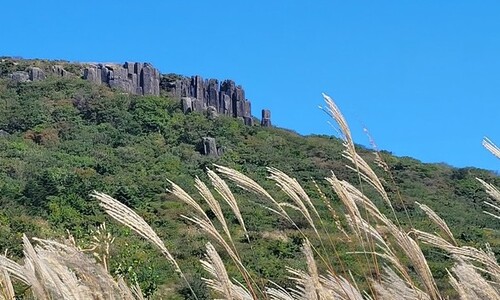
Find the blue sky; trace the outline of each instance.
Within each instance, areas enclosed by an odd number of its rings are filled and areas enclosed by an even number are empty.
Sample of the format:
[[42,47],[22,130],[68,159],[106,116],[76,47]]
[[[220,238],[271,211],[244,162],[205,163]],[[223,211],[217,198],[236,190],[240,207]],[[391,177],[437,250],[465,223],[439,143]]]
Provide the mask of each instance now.
[[33,0],[29,1],[5,1],[2,5],[2,17],[0,55],[79,61],[123,62],[127,60],[152,62],[162,73],[199,74],[206,78],[232,79],[245,88],[246,95],[252,102],[252,113],[259,117],[261,108],[271,108],[273,124],[304,134],[336,134],[327,124],[328,118],[317,107],[323,104],[321,93],[325,92],[334,98],[346,116],[358,143],[369,144],[362,127],[367,127],[380,148],[401,156],[411,156],[426,162],[444,162],[458,167],[471,166],[499,170],[500,162],[480,146],[483,135],[500,145],[500,3],[496,1],[263,1],[152,1],[77,1]]

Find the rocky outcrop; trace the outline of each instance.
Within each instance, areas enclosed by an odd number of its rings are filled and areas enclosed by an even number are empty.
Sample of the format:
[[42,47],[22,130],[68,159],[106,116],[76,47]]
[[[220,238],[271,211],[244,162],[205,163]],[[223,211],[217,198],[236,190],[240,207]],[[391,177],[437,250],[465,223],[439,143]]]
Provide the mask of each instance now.
[[26,82],[30,81],[30,77],[27,71],[16,71],[10,74],[9,75],[10,79],[15,82],[18,83]]
[[266,109],[263,109],[262,111],[261,126],[266,127],[270,127],[272,126],[271,119],[271,114],[270,110]]
[[208,118],[213,120],[214,119],[218,117],[218,113],[216,108],[213,106],[208,106],[207,111],[207,116]]
[[[251,102],[246,98],[244,89],[231,80],[220,81],[216,79],[204,79],[200,76],[185,77],[171,74],[161,76],[159,71],[149,63],[127,62],[123,64],[109,63],[86,63],[72,64],[59,61],[55,64],[41,64],[35,61],[32,66],[25,68],[19,68],[8,75],[13,81],[17,83],[43,80],[50,76],[65,77],[76,77],[82,75],[84,79],[99,85],[105,85],[131,94],[144,95],[160,95],[160,90],[167,95],[180,100],[184,114],[195,111],[204,112],[211,119],[217,118],[219,115],[235,117],[250,126],[254,124],[254,119],[251,114]],[[270,111],[265,111],[261,122],[261,126],[271,126]],[[64,67],[70,69],[73,73],[67,71]]]
[[218,148],[217,147],[215,138],[209,137],[204,137],[202,138],[203,148],[203,154],[209,156],[214,156],[216,157],[221,155],[222,154],[222,150]]
[[0,129],[0,137],[6,137],[10,135],[7,131]]
[[46,79],[46,77],[45,72],[41,69],[37,67],[29,67],[28,70],[29,80],[34,81],[38,81]]
[[243,123],[248,126],[253,126],[254,124],[253,119],[254,118],[245,116],[244,118],[243,116]]
[[182,108],[185,113],[193,111],[206,111],[209,107],[213,107],[218,114],[222,115],[231,116],[243,119],[245,123],[252,123],[251,112],[251,103],[245,97],[245,93],[242,87],[231,80],[226,80],[221,83],[216,79],[211,79],[205,80],[200,76],[185,77],[177,76],[163,76],[161,85],[170,97],[181,99]]
[[63,66],[59,65],[54,65],[52,68],[52,72],[58,76],[61,77],[67,77],[71,76],[71,73],[65,70]]
[[[16,71],[8,75],[13,81],[18,83],[23,82],[38,81],[45,80],[47,77],[45,71],[38,67],[29,67],[24,71]],[[63,67],[59,65],[54,65],[56,66],[52,66],[50,71],[52,71],[52,74],[59,77],[67,77],[72,75],[70,72],[66,71]]]
[[105,84],[112,88],[116,88],[132,94],[143,95],[160,95],[160,72],[148,63],[127,62],[123,65],[115,64],[102,64],[90,65],[85,68],[83,78],[97,84]]

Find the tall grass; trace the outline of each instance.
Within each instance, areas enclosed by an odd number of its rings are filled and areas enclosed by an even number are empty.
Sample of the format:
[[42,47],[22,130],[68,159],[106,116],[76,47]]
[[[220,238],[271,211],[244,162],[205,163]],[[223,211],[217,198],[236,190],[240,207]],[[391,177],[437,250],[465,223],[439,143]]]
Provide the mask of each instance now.
[[[454,237],[446,222],[428,206],[416,203],[441,232],[430,233],[408,226],[403,226],[396,216],[392,203],[401,199],[391,199],[381,180],[367,162],[358,154],[347,122],[331,98],[324,95],[326,105],[324,109],[338,125],[345,147],[344,156],[349,163],[347,167],[358,174],[358,182],[348,182],[339,178],[333,173],[325,181],[343,205],[343,214],[333,209],[332,200],[316,183],[318,199],[307,193],[296,179],[275,168],[268,168],[269,178],[288,197],[288,201],[280,201],[256,181],[236,170],[214,164],[214,170],[207,170],[208,183],[195,178],[195,186],[202,203],[171,181],[169,191],[189,207],[192,213],[183,217],[201,230],[211,241],[206,244],[206,254],[200,263],[206,271],[205,283],[212,290],[214,298],[233,299],[270,299],[281,300],[304,299],[448,299],[438,286],[422,250],[422,245],[430,245],[448,253],[455,264],[447,271],[450,287],[455,290],[457,299],[500,299],[500,267],[490,248],[480,249],[460,244]],[[0,255],[0,299],[14,299],[13,279],[29,288],[29,292],[35,299],[141,299],[142,295],[137,286],[129,288],[121,278],[113,279],[107,271],[107,255],[98,256],[101,264],[95,262],[74,246],[46,240],[35,239],[37,246],[33,246],[27,237],[23,237],[25,260],[22,265]],[[238,201],[231,190],[231,184],[254,194],[259,203],[295,228],[303,240],[302,253],[307,267],[301,270],[285,266],[293,283],[292,287],[279,286],[270,278],[260,278],[245,265],[227,217],[233,215],[248,243],[253,244],[247,230],[245,218]],[[140,216],[118,201],[103,193],[95,192],[91,196],[98,200],[105,212],[118,222],[128,227],[157,247],[182,278],[186,279],[179,264],[156,233]],[[331,232],[332,224],[348,239],[357,243],[357,250],[348,254],[367,268],[364,278],[354,277],[349,268],[349,264],[341,259],[346,253],[339,253],[337,233]],[[368,189],[377,192],[389,214],[384,214],[381,209],[367,194]],[[479,179],[494,201],[500,201],[499,189]],[[99,232],[101,239],[96,238],[96,249],[103,243],[109,248],[113,238]],[[309,230],[299,226],[294,218],[297,213],[306,220]],[[234,267],[242,281],[232,278],[226,267],[229,263]],[[485,138],[485,147],[498,157],[498,148]],[[499,212],[499,202],[490,202],[490,207]],[[325,205],[330,214],[319,211],[318,205]],[[224,262],[221,258],[221,250],[229,260]],[[206,206],[215,217],[209,218]],[[493,217],[500,218],[496,213],[486,212]],[[348,223],[348,228],[343,228],[342,223]],[[380,164],[385,164],[378,155]],[[223,205],[216,199],[222,199]]]

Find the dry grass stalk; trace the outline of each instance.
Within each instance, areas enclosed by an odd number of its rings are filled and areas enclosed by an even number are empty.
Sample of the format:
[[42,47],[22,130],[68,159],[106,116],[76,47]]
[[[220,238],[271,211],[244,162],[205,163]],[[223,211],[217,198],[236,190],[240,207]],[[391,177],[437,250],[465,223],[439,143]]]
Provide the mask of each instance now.
[[195,212],[199,214],[205,218],[206,220],[210,220],[206,214],[203,208],[187,193],[180,187],[173,182],[169,180],[167,180],[171,186],[171,189],[167,189],[167,191],[175,196],[180,200],[182,201],[195,210]]
[[345,149],[344,156],[355,165],[352,169],[377,190],[389,206],[392,208],[391,202],[378,177],[368,164],[366,162],[356,151],[349,126],[340,110],[331,98],[327,95],[323,93],[323,97],[327,105],[327,108],[323,110],[332,117],[339,126],[344,142]]
[[269,283],[273,286],[271,287],[267,287],[266,289],[266,293],[269,297],[270,300],[295,300],[294,296],[289,291],[275,283],[271,281]]
[[450,273],[448,269],[446,269],[448,276],[450,285],[456,290],[459,296],[459,299],[464,300],[475,300],[468,297],[470,296],[470,292],[467,291],[465,287],[461,285],[455,277]]
[[272,286],[266,289],[267,294],[271,299],[278,300],[287,300],[312,299],[316,300],[339,299],[362,300],[363,298],[357,287],[353,286],[349,281],[342,277],[329,272],[327,276],[320,276],[316,264],[310,242],[305,240],[302,250],[306,258],[308,268],[307,272],[290,268],[286,269],[292,274],[289,278],[295,282],[295,287],[287,290],[271,282]]
[[268,192],[257,183],[253,180],[247,176],[233,169],[217,165],[214,165],[217,171],[227,177],[232,181],[236,183],[239,187],[243,189],[263,196],[272,202],[276,209],[268,208],[270,210],[276,213],[290,222],[290,223],[295,224],[288,214],[283,208],[281,204],[276,201]]
[[139,284],[136,282],[135,284],[131,286],[131,289],[132,293],[136,300],[145,300],[143,293]]
[[488,183],[481,179],[477,178],[476,178],[484,187],[489,196],[494,200],[497,204],[496,204],[489,202],[483,202],[487,205],[497,211],[497,213],[493,213],[486,211],[482,211],[485,213],[498,219],[500,219],[500,205],[499,207],[500,201],[500,190],[496,187],[493,185]]
[[162,253],[174,266],[177,272],[182,273],[176,261],[165,246],[163,242],[152,228],[148,225],[146,221],[136,213],[125,205],[106,194],[95,191],[90,195],[99,201],[100,206],[104,209],[107,214],[120,223],[130,228],[138,234],[159,248]]
[[[104,223],[99,225],[96,230],[91,230],[92,239],[90,243],[90,247],[87,249],[80,249],[83,251],[90,251],[98,261],[100,261],[105,269],[109,270],[108,266],[108,262],[110,257],[110,248],[113,243],[115,239],[111,234],[111,233],[107,231],[106,224]],[[70,237],[75,245],[76,244],[73,237],[71,235]]]
[[[405,254],[410,260],[426,289],[432,299],[440,299],[436,284],[426,260],[420,248],[416,242],[382,213],[378,209],[371,200],[367,198],[364,194],[349,183],[345,181],[339,181],[339,183],[355,202],[359,206],[364,208],[368,213],[387,228],[389,233],[395,238],[399,247],[403,250]],[[409,279],[406,275],[405,279]],[[408,283],[413,286],[411,282]]]
[[53,241],[33,238],[38,243],[34,247],[24,234],[23,239],[23,247],[25,256],[24,265],[16,265],[4,256],[0,259],[2,271],[2,286],[8,285],[6,290],[8,294],[7,299],[11,299],[14,291],[10,283],[10,272],[13,271],[14,279],[19,279],[21,283],[27,286],[35,299],[66,299],[75,300],[98,299],[135,299],[126,285],[115,281],[104,268],[73,245],[66,245]]
[[15,299],[15,295],[14,290],[10,276],[8,272],[4,269],[0,271],[0,299],[11,300]]
[[419,300],[429,300],[431,299],[428,294],[420,290],[414,286],[409,286],[406,281],[401,279],[392,269],[387,266],[383,268],[384,271],[381,282],[371,282],[377,294],[377,299],[392,300],[392,299]]
[[200,261],[205,270],[212,276],[212,279],[203,278],[204,282],[208,285],[208,287],[220,294],[224,296],[224,299],[235,299],[242,300],[253,299],[249,292],[242,288],[242,287],[231,282],[224,265],[221,259],[216,250],[211,243],[206,243],[206,252],[205,259]]
[[[50,270],[50,266],[46,264],[46,261],[40,259],[34,248],[27,237],[23,234],[23,253],[25,257],[25,264],[29,265],[32,272],[32,276],[41,282],[45,288],[41,294],[42,295],[46,295],[50,297],[68,298],[73,299],[70,291],[66,288],[64,286],[59,277]],[[71,280],[67,280],[67,281],[72,283]],[[68,274],[64,274],[65,276]]]
[[139,286],[137,285],[139,284],[136,284],[131,288],[127,285],[123,278],[124,277],[118,277],[117,281],[116,282],[118,287],[120,291],[121,296],[123,299],[127,299],[144,300],[144,297],[141,290],[140,291],[140,286],[138,289],[139,294],[133,289]]
[[296,178],[292,178],[285,173],[281,171],[276,168],[268,167],[267,170],[271,174],[268,178],[276,181],[279,185],[284,184],[288,185],[294,193],[298,195],[303,202],[313,211],[317,218],[321,220],[321,218],[319,214],[311,200],[309,196],[302,187]]
[[[200,205],[180,187],[173,182],[169,181],[172,186],[171,193],[194,209],[201,217],[196,215],[189,217],[182,214],[182,217],[197,225],[197,226],[221,245],[229,255],[244,278],[246,283],[253,295],[255,295],[252,282],[251,276],[242,263],[228,229],[226,233],[230,239],[230,245],[222,236]],[[219,204],[215,199],[204,183],[203,184],[199,178],[196,182],[196,187],[202,196],[211,208],[215,215],[219,214],[223,225],[226,223]]]
[[317,293],[316,287],[314,285],[311,275],[304,271],[290,268],[287,267],[288,272],[292,275],[288,278],[295,282],[295,287],[289,289],[291,294],[294,299],[321,299]]
[[[335,299],[356,300],[360,300],[364,299],[363,295],[358,287],[352,284],[345,278],[333,274],[329,272],[326,276],[320,276],[321,282],[328,296],[329,297],[325,299]],[[368,300],[372,298],[366,297]]]
[[[356,226],[365,232],[372,237],[375,242],[377,247],[381,252],[376,252],[370,253],[382,258],[391,263],[398,271],[404,278],[409,286],[415,287],[413,280],[409,274],[405,267],[395,252],[392,246],[390,246],[380,232],[388,232],[388,229],[383,229],[379,225],[377,229],[371,225],[363,219],[352,220],[349,216],[347,216],[350,223],[358,223]],[[353,252],[356,253],[361,253],[359,252]]]
[[474,262],[479,263],[483,265],[487,272],[496,277],[500,283],[500,267],[498,264],[494,255],[492,256],[490,252],[479,249],[472,247],[464,246],[460,247],[452,245],[447,241],[440,237],[435,235],[417,230],[414,230],[413,233],[415,233],[418,239],[425,243],[444,250],[453,255],[458,257],[461,260],[468,262]]
[[296,179],[290,177],[276,168],[267,168],[270,174],[268,178],[275,181],[277,186],[288,195],[295,205],[296,209],[303,215],[311,227],[312,227],[319,239],[321,238],[317,230],[312,217],[308,210],[307,206],[312,209],[316,216],[320,219],[319,215],[311,201],[308,195],[304,192],[302,188]]
[[211,210],[215,215],[220,224],[221,224],[224,231],[229,240],[233,243],[231,235],[225,218],[219,203],[214,197],[206,185],[197,177],[195,179],[195,186],[199,193],[205,201],[209,206]]
[[[488,202],[485,202],[483,203],[491,207],[499,212],[500,212],[500,207]],[[495,218],[500,220],[500,215],[495,214],[487,211],[483,211],[483,213],[484,213]]]
[[325,94],[322,94],[327,106],[326,108],[321,109],[326,112],[339,126],[341,134],[342,134],[342,138],[346,144],[345,145],[349,152],[354,153],[355,149],[354,144],[349,126],[343,115],[338,107],[335,103],[332,98]]
[[[352,220],[362,218],[359,210],[354,200],[351,195],[346,189],[339,179],[338,179],[332,171],[332,176],[325,179],[330,183],[330,184],[333,189],[347,210],[348,214]],[[360,236],[360,229],[355,227],[353,229],[356,235]]]
[[307,266],[308,276],[310,280],[304,285],[306,294],[310,294],[315,297],[307,298],[305,299],[313,299],[317,297],[321,298],[325,296],[323,296],[323,289],[319,281],[319,275],[313,252],[309,241],[306,239],[303,244],[302,251],[306,259]]
[[495,186],[484,181],[482,179],[476,178],[485,188],[490,197],[494,199],[496,201],[500,202],[500,190],[496,187]]
[[[463,299],[478,299],[493,300],[500,299],[500,295],[499,290],[489,283],[477,272],[473,266],[464,262],[457,258],[458,261],[456,265],[452,268],[452,272],[456,275],[456,280],[451,274],[450,277],[454,279],[459,287],[457,290],[459,294],[464,296]],[[454,286],[456,284],[451,284]]]
[[424,286],[426,291],[431,299],[442,299],[426,259],[417,243],[410,236],[404,232],[399,230],[395,227],[390,228],[393,236],[396,240],[399,247],[403,250],[405,254],[411,261],[413,268],[420,278]]
[[346,167],[356,172],[360,175],[362,179],[374,188],[382,197],[386,203],[392,208],[392,204],[380,180],[373,170],[363,158],[356,152],[344,151],[343,156],[353,163],[354,167],[346,165]]
[[190,221],[195,224],[206,233],[221,245],[231,258],[236,265],[240,272],[246,280],[246,282],[251,289],[252,284],[250,281],[250,275],[242,263],[240,258],[236,251],[226,242],[222,236],[212,224],[206,220],[195,216],[191,217],[186,216],[182,215],[183,218]]
[[8,258],[4,255],[0,255],[0,269],[7,271],[8,273],[14,277],[14,279],[20,280],[23,284],[28,284],[29,280],[26,275],[23,269],[23,266]]
[[106,194],[95,191],[90,195],[99,201],[99,205],[104,209],[107,214],[120,223],[128,227],[157,247],[165,257],[174,267],[181,277],[185,282],[195,298],[196,300],[197,297],[178,264],[174,258],[165,246],[162,240],[158,236],[154,230],[149,226],[145,220],[132,210],[122,203]]
[[446,235],[449,238],[453,245],[457,246],[458,245],[453,235],[453,234],[444,220],[435,213],[431,208],[424,204],[418,203],[420,202],[415,202],[427,215],[431,221],[433,221]]
[[73,246],[63,244],[53,241],[34,238],[38,245],[34,248],[40,258],[46,262],[46,266],[49,266],[48,270],[52,272],[62,280],[63,285],[68,286],[68,288],[75,298],[67,298],[70,299],[134,299],[130,290],[126,284],[120,284],[120,280],[115,281],[107,271],[93,260],[78,249]]
[[216,173],[211,170],[207,170],[207,174],[210,178],[211,182],[215,189],[222,197],[225,201],[230,207],[237,219],[242,228],[245,233],[247,240],[249,240],[248,232],[247,231],[244,220],[242,216],[237,202],[233,194],[228,186],[225,181],[220,178]]
[[490,140],[486,137],[484,137],[482,142],[483,146],[495,156],[498,158],[500,158],[500,148],[497,146]]
[[[349,241],[352,239],[346,231],[342,224],[339,216],[335,209],[334,209],[324,193],[316,182],[316,181],[312,180],[313,183],[319,195],[319,196],[323,203],[327,208],[331,215],[336,227],[344,236]],[[334,244],[333,243],[330,236],[329,237],[332,245]]]
[[[335,175],[332,170],[332,176],[325,179],[330,183],[330,184],[337,195],[347,210],[350,220],[359,220],[363,219],[359,210],[352,195]],[[374,254],[375,250],[375,245],[371,237],[359,227],[357,222],[352,222],[350,223],[352,230],[360,243],[363,251],[362,252],[366,261],[366,265],[370,266],[371,263],[375,270],[378,270],[378,263],[376,255]],[[371,258],[367,256],[371,254]]]

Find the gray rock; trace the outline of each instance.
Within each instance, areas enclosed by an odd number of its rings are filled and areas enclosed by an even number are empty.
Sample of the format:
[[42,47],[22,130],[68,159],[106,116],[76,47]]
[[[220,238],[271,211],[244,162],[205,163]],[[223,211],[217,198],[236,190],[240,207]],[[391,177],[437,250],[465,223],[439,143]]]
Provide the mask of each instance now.
[[194,92],[193,96],[199,100],[203,101],[205,100],[204,93],[204,87],[203,80],[201,76],[193,76],[192,79],[192,85],[194,88]]
[[209,79],[207,83],[206,91],[207,101],[207,105],[212,106],[219,112],[221,112],[219,98],[219,87],[218,80],[214,79]]
[[201,112],[207,109],[206,105],[205,104],[202,100],[194,98],[192,98],[192,103],[193,111]]
[[160,82],[159,72],[151,65],[147,63],[145,63],[142,68],[141,72],[140,73],[140,85],[138,86],[142,87],[143,95],[159,95],[159,80]]
[[232,114],[232,103],[231,99],[228,95],[220,93],[220,100],[221,106],[220,113],[227,116],[231,116]]
[[250,117],[251,115],[250,102],[245,99],[245,92],[241,86],[236,86],[233,80],[225,80],[221,85],[220,89],[220,93],[228,96],[231,101],[231,112],[230,114],[234,117]]
[[137,87],[129,80],[118,77],[113,79],[109,80],[109,87],[124,91],[128,93],[135,94],[137,91]]
[[88,66],[90,67],[86,67],[84,70],[83,78],[94,83],[95,84],[102,84],[101,76],[102,72],[101,70],[96,67],[98,66]]
[[[251,116],[251,102],[246,99],[244,89],[231,80],[225,80],[220,85],[218,80],[214,79],[203,80],[202,76],[193,76],[190,78],[173,75],[167,75],[162,77],[161,87],[165,90],[168,96],[181,99],[181,103],[185,108],[186,101],[182,99],[185,97],[191,97],[191,111],[206,111],[209,107],[212,111],[206,114],[213,115],[214,108],[216,113],[222,115],[231,116],[242,119],[245,123],[253,124],[253,120]],[[183,108],[184,112],[188,110]]]
[[38,81],[43,80],[47,77],[46,76],[43,70],[37,67],[29,67],[28,69],[29,79],[32,81]]
[[52,68],[53,73],[60,77],[68,77],[72,74],[71,73],[67,71],[60,65],[54,65]]
[[243,116],[246,117],[251,117],[251,102],[247,100],[243,100]]
[[203,148],[203,154],[209,156],[218,156],[219,154],[216,144],[216,142],[215,138],[208,137],[204,137],[202,138]]
[[9,75],[9,76],[13,81],[17,83],[28,82],[30,79],[28,72],[22,71],[16,71]]
[[234,99],[233,98],[232,104],[233,112],[233,116],[236,117],[245,117],[245,109],[246,109],[244,101],[238,101]]
[[266,127],[268,127],[272,126],[271,119],[271,114],[270,110],[266,109],[263,109],[262,112],[261,126]]
[[219,157],[223,155],[225,151],[225,148],[220,147],[217,149],[217,153]]
[[7,131],[0,129],[0,137],[5,137],[10,135]]
[[218,117],[218,113],[216,108],[213,106],[208,106],[207,110],[207,114],[208,118],[213,120],[214,119]]
[[158,70],[148,63],[139,63],[127,62],[123,65],[115,64],[105,64],[89,65],[84,69],[83,78],[97,84],[105,84],[110,87],[119,89],[131,94],[146,95],[160,95],[160,75]]
[[190,97],[182,97],[181,100],[181,105],[182,109],[185,114],[192,112],[193,110],[192,100],[194,100]]
[[243,118],[242,116],[244,124],[248,126],[253,126],[253,118],[248,116],[244,116]]

